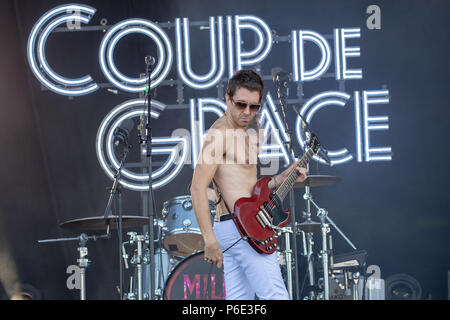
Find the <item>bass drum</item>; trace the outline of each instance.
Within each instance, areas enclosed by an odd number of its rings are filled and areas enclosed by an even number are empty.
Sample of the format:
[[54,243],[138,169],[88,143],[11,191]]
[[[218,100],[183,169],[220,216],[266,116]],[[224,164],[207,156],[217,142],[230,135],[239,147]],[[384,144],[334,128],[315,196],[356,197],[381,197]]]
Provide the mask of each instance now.
[[163,300],[222,300],[226,298],[225,290],[223,270],[218,268],[214,265],[204,260],[204,252],[202,251],[193,254],[182,260],[173,270],[168,277],[164,290]]

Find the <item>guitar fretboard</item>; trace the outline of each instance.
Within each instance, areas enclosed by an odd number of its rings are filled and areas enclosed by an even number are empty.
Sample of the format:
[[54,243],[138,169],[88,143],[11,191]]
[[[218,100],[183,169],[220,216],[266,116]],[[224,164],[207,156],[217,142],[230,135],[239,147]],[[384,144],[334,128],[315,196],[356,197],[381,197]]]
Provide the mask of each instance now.
[[[295,167],[289,174],[285,181],[281,184],[275,192],[278,197],[279,197],[282,202],[284,199],[293,187],[296,181],[300,174],[298,172]],[[300,162],[297,167],[306,167],[314,155],[314,153],[312,149],[308,149],[306,153],[303,156]]]

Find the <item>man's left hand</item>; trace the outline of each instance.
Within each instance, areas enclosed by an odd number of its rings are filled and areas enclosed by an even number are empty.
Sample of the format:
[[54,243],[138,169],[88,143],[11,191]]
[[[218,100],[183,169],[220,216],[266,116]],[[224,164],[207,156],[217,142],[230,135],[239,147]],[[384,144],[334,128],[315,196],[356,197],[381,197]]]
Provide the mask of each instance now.
[[277,176],[275,178],[278,185],[278,186],[282,184],[286,179],[291,171],[292,171],[295,166],[296,168],[296,169],[299,173],[300,174],[296,181],[297,182],[302,182],[306,180],[307,176],[307,172],[306,168],[302,167],[298,167],[300,160],[298,160],[287,169]]

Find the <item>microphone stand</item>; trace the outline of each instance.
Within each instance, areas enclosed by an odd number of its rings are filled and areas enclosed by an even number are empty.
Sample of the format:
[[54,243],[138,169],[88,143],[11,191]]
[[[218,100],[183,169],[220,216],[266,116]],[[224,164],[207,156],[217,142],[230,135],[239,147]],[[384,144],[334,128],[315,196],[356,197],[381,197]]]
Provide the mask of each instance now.
[[[295,282],[295,291],[297,299],[300,297],[298,276],[295,276],[295,281],[293,281],[293,267],[297,273],[298,269],[297,236],[295,231],[292,234],[292,250],[291,250],[289,233],[285,233],[286,251],[287,279],[289,296],[292,301],[293,299],[293,282]],[[292,143],[292,133],[289,127],[287,120],[285,104],[285,98],[282,92],[282,88],[288,89],[288,82],[290,79],[288,74],[282,79],[279,72],[274,77],[274,81],[277,86],[277,93],[279,101],[280,101],[282,117],[285,125],[287,135],[289,140],[286,143],[291,160],[293,162],[295,158]],[[296,227],[295,206],[295,194],[293,188],[289,193],[289,204],[291,211],[291,230],[294,231]],[[291,257],[293,252],[293,264]]]
[[109,217],[111,210],[110,210],[112,203],[115,199],[116,193],[120,194],[119,195],[119,208],[118,229],[119,251],[119,257],[120,269],[119,273],[120,281],[120,300],[123,300],[123,265],[121,247],[123,241],[122,238],[122,194],[119,186],[119,182],[121,177],[122,170],[124,166],[125,160],[132,146],[133,145],[129,144],[127,138],[125,138],[123,152],[120,164],[118,169],[114,177],[113,185],[112,185],[107,205],[105,209],[104,217],[107,229],[107,236],[110,236],[110,221]]
[[150,293],[149,300],[155,300],[155,267],[154,254],[155,250],[154,239],[154,203],[153,199],[152,176],[152,143],[151,108],[151,96],[150,92],[151,88],[151,76],[155,62],[154,58],[150,56],[145,56],[146,70],[146,76],[147,82],[145,92],[145,99],[147,108],[146,123],[146,130],[144,130],[144,137],[141,138],[141,143],[145,143],[146,145],[147,166],[149,178],[148,182],[149,186],[148,197],[148,210],[149,222],[148,226],[149,238],[150,264]]

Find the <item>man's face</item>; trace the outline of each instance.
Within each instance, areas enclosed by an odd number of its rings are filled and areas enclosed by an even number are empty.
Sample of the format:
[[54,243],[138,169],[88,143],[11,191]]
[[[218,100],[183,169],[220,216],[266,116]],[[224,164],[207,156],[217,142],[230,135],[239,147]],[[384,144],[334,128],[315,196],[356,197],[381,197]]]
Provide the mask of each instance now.
[[[226,99],[228,111],[235,125],[242,128],[246,128],[251,120],[254,118],[258,110],[252,110],[251,105],[260,105],[260,95],[258,91],[250,91],[245,88],[238,88],[235,92],[233,98],[226,94]],[[245,107],[242,106],[245,104]]]

